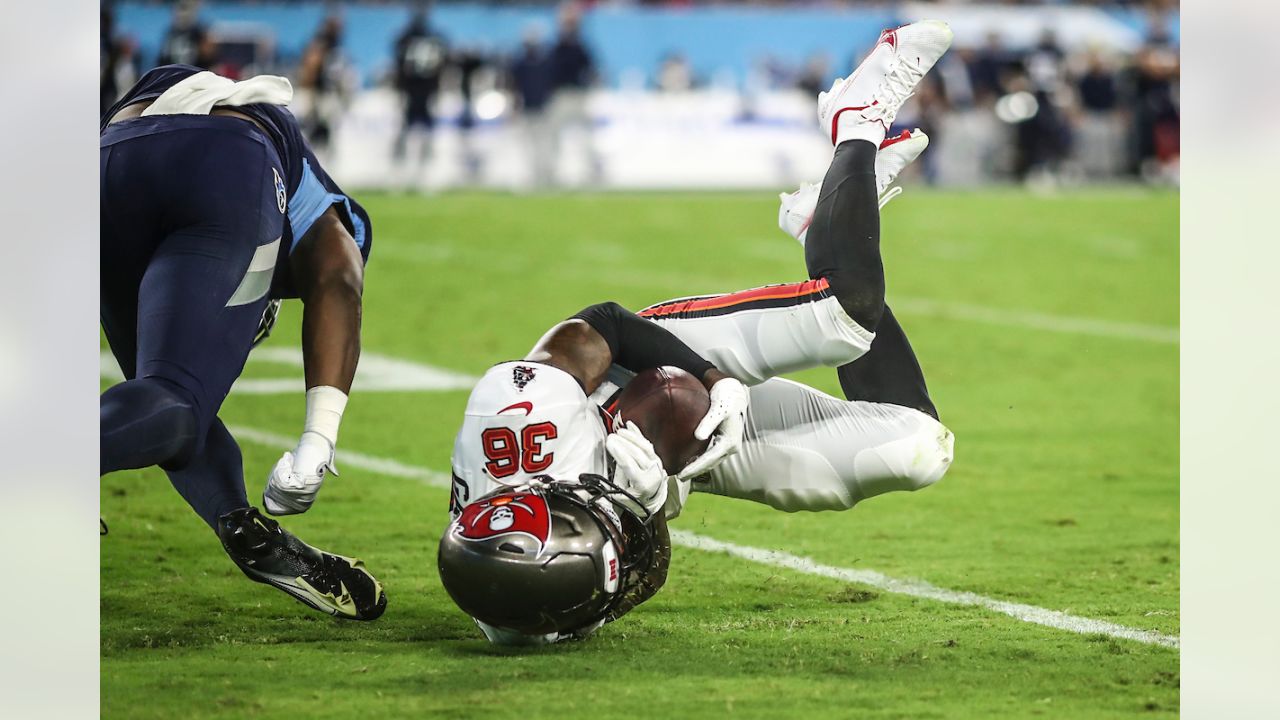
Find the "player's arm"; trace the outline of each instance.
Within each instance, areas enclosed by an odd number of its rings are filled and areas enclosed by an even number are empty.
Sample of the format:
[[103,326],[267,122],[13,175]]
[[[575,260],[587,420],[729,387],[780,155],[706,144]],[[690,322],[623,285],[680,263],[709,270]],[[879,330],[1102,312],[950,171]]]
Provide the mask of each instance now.
[[699,440],[714,438],[707,451],[679,473],[682,479],[705,473],[740,447],[744,430],[747,396],[745,387],[703,358],[677,337],[656,323],[640,317],[611,301],[591,306],[552,328],[539,341],[525,359],[556,366],[574,376],[589,395],[604,381],[610,365],[616,364],[635,372],[662,366],[675,366],[700,379],[711,393],[711,407],[694,433]]
[[610,366],[616,364],[634,372],[662,366],[675,366],[697,377],[709,388],[727,376],[668,331],[612,302],[592,305],[552,328],[540,339],[525,359],[558,367],[576,378],[588,395],[594,392],[604,380]]
[[330,207],[316,221],[297,245],[290,257],[291,269],[304,307],[302,333],[305,378],[308,389],[321,386],[333,387],[349,393],[359,358],[364,266],[360,251],[334,207]]
[[333,206],[322,213],[301,238],[290,256],[291,273],[303,304],[302,343],[306,388],[306,419],[302,436],[294,451],[283,456],[273,471],[264,494],[265,509],[276,515],[305,512],[314,500],[326,472],[335,472],[334,459],[338,430],[359,358],[364,266],[360,250]]

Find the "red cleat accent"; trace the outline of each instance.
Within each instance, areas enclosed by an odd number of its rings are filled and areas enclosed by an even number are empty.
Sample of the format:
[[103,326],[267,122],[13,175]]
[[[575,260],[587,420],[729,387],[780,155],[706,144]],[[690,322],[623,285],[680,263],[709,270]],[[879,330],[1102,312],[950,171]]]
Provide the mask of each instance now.
[[911,139],[911,130],[903,130],[899,135],[892,137],[888,137],[878,146],[882,150],[896,143]]

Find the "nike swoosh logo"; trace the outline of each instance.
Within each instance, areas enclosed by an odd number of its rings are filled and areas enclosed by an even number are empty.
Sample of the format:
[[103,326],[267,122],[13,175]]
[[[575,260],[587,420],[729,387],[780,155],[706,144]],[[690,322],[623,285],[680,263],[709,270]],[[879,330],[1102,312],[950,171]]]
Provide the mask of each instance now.
[[497,412],[497,414],[501,415],[513,410],[524,410],[525,415],[531,415],[533,408],[532,402],[525,401],[513,404]]

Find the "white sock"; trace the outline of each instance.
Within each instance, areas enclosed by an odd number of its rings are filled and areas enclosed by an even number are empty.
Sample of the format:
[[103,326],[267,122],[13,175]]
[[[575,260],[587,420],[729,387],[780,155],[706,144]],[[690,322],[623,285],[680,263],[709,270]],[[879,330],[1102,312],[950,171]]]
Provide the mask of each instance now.
[[886,139],[886,131],[882,123],[875,121],[864,121],[857,110],[849,110],[837,119],[836,146],[850,140],[865,140],[873,143],[877,148]]

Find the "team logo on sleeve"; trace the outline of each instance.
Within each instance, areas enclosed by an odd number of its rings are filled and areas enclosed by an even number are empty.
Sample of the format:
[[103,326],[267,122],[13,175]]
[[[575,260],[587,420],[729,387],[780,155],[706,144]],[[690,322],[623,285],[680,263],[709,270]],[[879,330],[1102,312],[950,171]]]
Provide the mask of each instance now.
[[516,386],[518,390],[522,391],[535,377],[535,368],[519,365],[513,367],[513,382]]
[[272,169],[277,203],[280,213],[285,213],[286,209],[286,203],[287,195],[285,185],[277,169],[273,167]]
[[538,555],[542,552],[550,536],[551,518],[548,506],[544,498],[534,493],[515,492],[500,494],[474,503],[465,507],[454,525],[454,532],[464,540],[478,541],[509,535],[522,535],[532,539],[538,543]]

